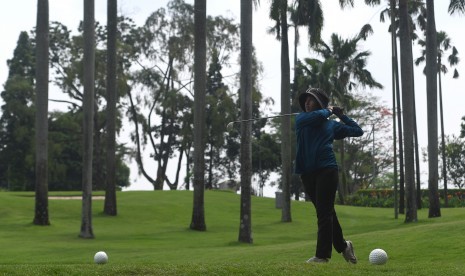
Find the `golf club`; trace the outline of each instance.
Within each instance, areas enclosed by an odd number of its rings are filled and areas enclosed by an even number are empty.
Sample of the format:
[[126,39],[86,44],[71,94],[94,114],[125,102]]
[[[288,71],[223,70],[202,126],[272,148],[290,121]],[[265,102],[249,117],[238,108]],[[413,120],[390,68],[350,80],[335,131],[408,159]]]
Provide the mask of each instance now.
[[232,129],[234,123],[248,122],[253,121],[264,119],[279,118],[277,117],[292,116],[300,114],[298,113],[291,113],[289,114],[284,114],[272,116],[256,118],[248,119],[244,120],[240,120],[229,122],[227,125],[227,129],[230,130]]

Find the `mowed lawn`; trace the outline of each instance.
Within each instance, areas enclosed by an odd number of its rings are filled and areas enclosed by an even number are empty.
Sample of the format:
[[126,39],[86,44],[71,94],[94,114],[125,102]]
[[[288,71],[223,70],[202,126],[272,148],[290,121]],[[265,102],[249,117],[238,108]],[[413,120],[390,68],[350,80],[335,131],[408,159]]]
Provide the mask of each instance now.
[[[93,200],[93,228],[96,239],[82,239],[78,237],[81,223],[81,199],[49,199],[50,226],[36,226],[32,224],[34,209],[34,194],[23,192],[0,192],[0,275],[379,275],[465,275],[465,209],[442,209],[442,217],[429,220],[427,208],[418,211],[418,222],[405,224],[403,214],[396,220],[392,209],[335,206],[347,240],[352,240],[359,260],[358,265],[351,265],[335,252],[329,264],[305,264],[306,260],[314,255],[316,240],[316,218],[313,206],[306,202],[292,202],[292,223],[281,223],[281,210],[275,208],[275,199],[252,197],[253,245],[238,243],[240,196],[230,192],[205,191],[205,211],[207,231],[203,232],[189,230],[192,212],[193,196],[192,191],[144,191],[140,192],[121,192],[117,194],[118,216],[112,217],[103,214],[103,199]],[[367,257],[374,248],[382,248],[388,253],[389,259],[386,265],[379,266],[370,264]],[[109,262],[104,265],[93,264],[94,253],[103,250],[109,255]],[[49,196],[79,196],[80,192],[68,193],[52,192]],[[101,191],[93,195],[104,195]]]

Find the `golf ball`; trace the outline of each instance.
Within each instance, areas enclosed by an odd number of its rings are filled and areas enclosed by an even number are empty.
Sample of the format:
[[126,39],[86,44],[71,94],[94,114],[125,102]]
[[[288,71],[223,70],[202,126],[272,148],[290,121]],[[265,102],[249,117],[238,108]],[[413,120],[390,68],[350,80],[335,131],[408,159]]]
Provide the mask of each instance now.
[[102,251],[97,252],[94,256],[94,262],[97,264],[104,264],[108,262],[108,257],[106,253]]
[[382,249],[373,249],[369,255],[369,260],[371,264],[380,265],[382,265],[386,263],[388,259],[388,256],[386,252]]

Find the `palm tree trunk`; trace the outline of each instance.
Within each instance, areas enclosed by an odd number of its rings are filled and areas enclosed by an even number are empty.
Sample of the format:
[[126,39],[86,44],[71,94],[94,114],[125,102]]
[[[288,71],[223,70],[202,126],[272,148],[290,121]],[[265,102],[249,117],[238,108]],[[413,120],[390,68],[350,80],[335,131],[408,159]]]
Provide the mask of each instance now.
[[414,124],[413,103],[414,99],[413,80],[413,59],[411,33],[411,27],[409,23],[409,17],[407,4],[408,0],[399,0],[400,29],[401,61],[402,92],[403,108],[404,114],[403,118],[404,126],[405,163],[405,173],[406,199],[406,207],[405,222],[417,222],[416,194],[415,192],[414,157],[414,141],[413,132]]
[[34,225],[50,225],[48,207],[48,93],[49,61],[48,55],[49,47],[49,7],[48,0],[38,0],[37,10],[36,45],[36,118],[35,125],[36,135],[35,139],[36,147],[36,158],[35,171],[36,175],[35,192],[35,213],[33,221]]
[[[439,86],[439,102],[440,112],[441,134],[441,143],[442,165],[443,167],[442,172],[443,178],[445,207],[448,207],[448,203],[447,174],[447,162],[445,148],[446,148],[445,143],[444,122],[443,109],[442,92],[442,88],[441,75],[439,72],[438,76]],[[440,63],[438,67],[439,69],[441,64]]]
[[213,146],[213,142],[210,142],[210,147],[208,155],[209,155],[208,170],[208,180],[206,184],[206,189],[211,190],[213,187],[213,166],[214,162],[213,157],[214,159]]
[[206,77],[206,0],[195,0],[194,8],[195,8],[194,20],[195,24],[194,36],[195,40],[194,51],[194,127],[195,131],[194,136],[194,184],[193,212],[190,227],[192,230],[205,231],[206,229],[204,209],[204,202],[205,162],[204,153],[205,143],[203,138],[205,131],[205,111]]
[[95,60],[95,41],[94,18],[94,0],[84,0],[84,55],[83,64],[84,62],[84,82],[83,111],[84,115],[83,122],[83,164],[82,187],[83,191],[82,196],[82,217],[81,230],[79,236],[83,238],[94,238],[92,226],[92,171],[93,149],[93,141],[94,97],[94,82]]
[[190,190],[190,177],[191,173],[190,166],[191,158],[190,154],[191,150],[191,143],[189,143],[184,150],[185,150],[186,158],[186,163],[185,170],[186,168],[185,177],[185,186],[186,190]]
[[[298,93],[298,75],[297,77],[298,50],[299,34],[298,27],[296,24],[294,27],[294,70],[293,91],[292,95],[293,99]],[[292,176],[291,177],[292,185],[295,198],[296,201],[299,201],[300,196],[301,182],[300,177],[299,179],[298,175],[294,175]],[[291,159],[295,159],[295,155],[291,155]]]
[[[282,168],[282,176],[283,204],[281,222],[292,222],[291,214],[290,193],[291,171],[292,168],[291,163],[291,139],[290,135],[291,129],[289,116],[282,116],[281,133],[282,137],[281,146]],[[282,34],[281,39],[281,114],[290,114],[290,69],[289,54],[288,35],[287,12],[287,0],[282,0],[280,9],[281,27]]]
[[428,132],[428,172],[429,178],[428,182],[429,194],[429,200],[430,204],[429,209],[429,217],[441,217],[440,211],[438,189],[438,152],[437,101],[437,33],[435,24],[434,5],[434,0],[427,0],[427,18],[426,41],[426,66],[427,88],[427,110]]
[[393,161],[394,171],[394,215],[395,219],[398,219],[398,183],[397,152],[397,141],[396,118],[396,93],[398,85],[397,68],[398,61],[397,60],[397,43],[394,24],[395,18],[395,10],[396,0],[390,0],[391,27],[391,39],[392,61],[392,103],[393,125],[393,147],[394,157]]
[[[250,119],[252,115],[252,38],[252,1],[248,0],[241,0],[241,22],[240,26],[241,38],[241,70],[240,93],[241,115],[242,120]],[[252,162],[251,132],[252,128],[251,122],[241,124],[241,186],[240,224],[238,242],[253,243],[252,233],[251,210],[251,196]]]
[[117,0],[107,0],[107,26],[108,30],[107,43],[107,116],[106,120],[107,128],[107,147],[106,152],[107,156],[106,161],[106,189],[104,207],[104,213],[108,215],[115,216],[117,215],[116,195],[116,99],[117,95],[116,78],[116,53],[117,19]]
[[415,162],[415,166],[416,188],[417,209],[421,209],[422,208],[421,187],[420,170],[419,153],[418,136],[417,125],[416,108],[416,104],[415,95],[413,98],[413,109],[414,119],[413,117],[414,123],[414,146]]
[[400,84],[399,69],[398,65],[397,60],[398,55],[397,46],[393,49],[395,50],[396,64],[395,63],[396,69],[395,73],[396,75],[396,89],[397,111],[397,120],[399,152],[399,208],[398,210],[400,214],[405,214],[405,172],[404,159],[403,126],[402,121],[403,113],[402,115],[401,95]]

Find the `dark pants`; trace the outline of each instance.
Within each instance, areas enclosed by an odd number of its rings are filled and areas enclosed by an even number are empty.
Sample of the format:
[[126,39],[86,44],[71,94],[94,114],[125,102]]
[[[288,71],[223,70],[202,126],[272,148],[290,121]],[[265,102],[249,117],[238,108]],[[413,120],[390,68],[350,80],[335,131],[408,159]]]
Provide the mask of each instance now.
[[332,245],[338,253],[341,253],[347,246],[343,236],[342,230],[340,225],[334,208],[334,204],[338,183],[338,168],[325,168],[311,173],[301,175],[302,181],[305,191],[314,205],[316,209],[318,224],[318,233],[316,253],[315,256],[321,258],[331,258]]

